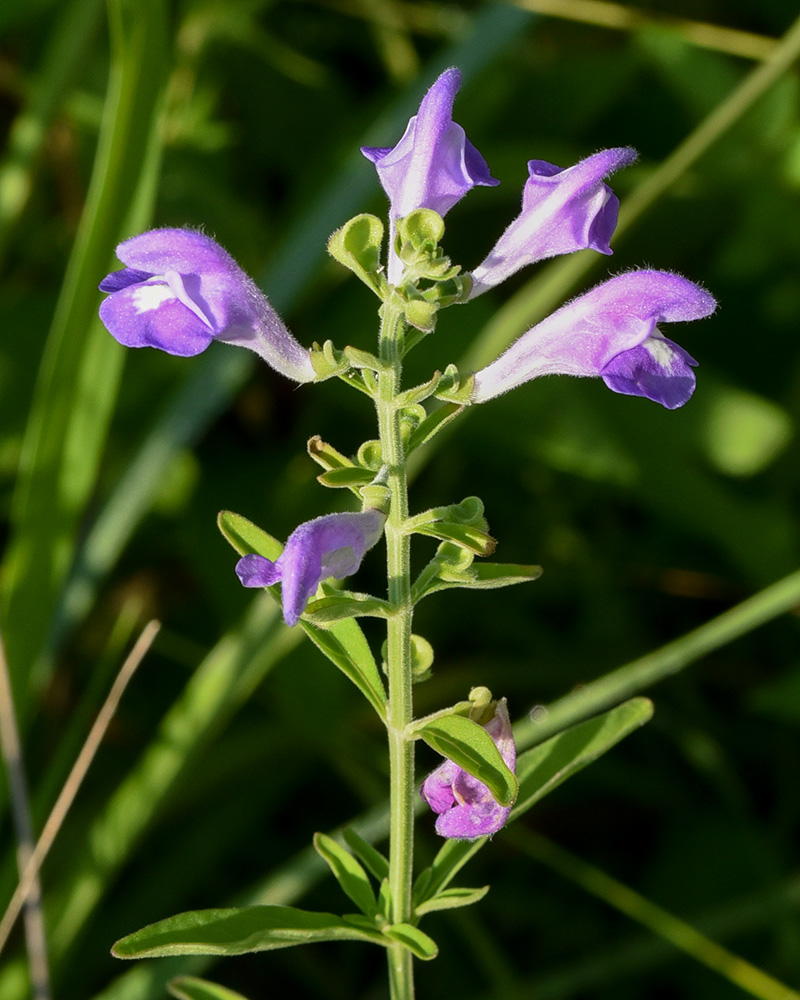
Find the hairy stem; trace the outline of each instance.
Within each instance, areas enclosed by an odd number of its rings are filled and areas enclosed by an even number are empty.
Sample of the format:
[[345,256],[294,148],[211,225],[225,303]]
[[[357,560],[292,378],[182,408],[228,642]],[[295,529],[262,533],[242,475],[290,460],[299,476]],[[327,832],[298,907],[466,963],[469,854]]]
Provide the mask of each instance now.
[[[390,918],[393,923],[407,922],[411,916],[411,897],[413,862],[414,782],[414,746],[403,734],[413,716],[411,654],[411,629],[413,612],[410,577],[410,538],[403,528],[409,512],[405,451],[400,431],[400,409],[396,403],[401,373],[401,353],[399,339],[402,335],[403,323],[401,314],[388,303],[383,308],[380,341],[381,358],[388,367],[380,376],[377,409],[383,459],[388,471],[387,485],[390,491],[390,506],[385,530],[387,547],[388,597],[393,609],[387,624],[387,664],[389,691],[387,721],[390,767],[390,882],[392,905]],[[389,974],[392,1000],[411,1000],[414,995],[412,956],[406,948],[396,945],[389,949]]]

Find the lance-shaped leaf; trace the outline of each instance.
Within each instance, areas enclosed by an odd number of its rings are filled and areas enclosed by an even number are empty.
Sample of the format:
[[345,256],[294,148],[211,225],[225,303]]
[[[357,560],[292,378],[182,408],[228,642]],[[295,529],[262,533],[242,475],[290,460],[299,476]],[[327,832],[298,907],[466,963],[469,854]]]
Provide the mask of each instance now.
[[178,1000],[247,1000],[242,994],[216,983],[193,976],[178,976],[167,983],[167,991]]
[[370,484],[375,477],[374,471],[355,466],[350,467],[334,469],[318,475],[317,480],[321,485],[332,488],[349,488],[359,496],[360,487]]
[[451,523],[442,521],[423,524],[413,530],[417,533],[452,542],[482,556],[490,556],[494,551],[497,544],[496,540],[487,533],[471,525]]
[[233,955],[270,950],[321,941],[346,940],[365,941],[385,945],[385,940],[377,929],[374,933],[363,927],[357,927],[344,918],[328,913],[306,911],[287,906],[262,905],[240,908],[216,909],[185,912],[150,925],[121,939],[113,946],[112,953],[119,958],[161,957],[179,955]]
[[351,853],[332,838],[322,833],[315,833],[313,840],[314,848],[328,865],[344,892],[366,916],[373,918],[377,911],[377,901],[366,871]]
[[221,511],[218,516],[217,523],[222,534],[231,545],[240,555],[255,554],[274,560],[279,557],[283,549],[283,545],[277,540],[243,516],[230,511]]
[[335,594],[327,595],[319,599],[311,601],[306,608],[305,614],[313,619],[315,624],[324,624],[349,618],[360,617],[372,617],[387,618],[391,612],[391,607],[386,601],[367,595],[345,591]]
[[349,618],[341,621],[334,622],[324,628],[302,619],[299,624],[314,643],[360,690],[382,718],[385,714],[387,696],[374,658],[362,631],[355,619]]
[[379,852],[376,848],[361,837],[353,828],[348,827],[343,830],[343,838],[352,852],[362,863],[367,870],[380,882],[387,878],[389,873],[389,863],[385,856]]
[[431,912],[468,906],[481,900],[489,891],[489,885],[476,889],[461,887],[447,889],[427,900],[415,908],[418,917]]
[[412,587],[412,600],[416,603],[423,598],[439,591],[454,588],[493,589],[536,580],[542,575],[542,567],[535,565],[505,564],[499,563],[474,563],[469,552],[456,544],[445,543],[439,547],[435,557],[422,571]]
[[432,939],[418,928],[406,923],[398,923],[384,928],[383,933],[386,937],[401,944],[420,960],[427,961],[436,957],[438,953],[438,947]]
[[496,541],[487,533],[488,525],[483,515],[484,505],[478,497],[468,497],[459,503],[429,509],[406,520],[405,530],[440,538],[449,541],[478,555],[485,556],[492,554],[496,546]]
[[488,787],[492,795],[501,806],[509,807],[517,795],[517,780],[502,758],[500,752],[486,729],[466,717],[449,715],[431,720],[410,735],[421,738],[435,750]]
[[511,815],[512,820],[528,809],[565,780],[595,760],[622,739],[649,721],[653,713],[653,704],[648,698],[636,697],[602,715],[570,728],[522,754],[518,759],[517,770],[520,789],[518,799]]
[[406,448],[408,454],[425,444],[438,434],[442,430],[464,410],[464,406],[459,406],[458,403],[447,403],[428,415],[410,436]]
[[[652,715],[653,707],[649,699],[637,697],[601,715],[572,727],[520,755],[516,761],[520,787],[517,803],[510,813],[509,823],[517,818],[560,784],[606,752],[649,720]],[[487,842],[487,837],[472,842],[448,840],[439,851],[431,867],[422,872],[415,887],[415,897],[421,904],[441,893],[471,857]]]

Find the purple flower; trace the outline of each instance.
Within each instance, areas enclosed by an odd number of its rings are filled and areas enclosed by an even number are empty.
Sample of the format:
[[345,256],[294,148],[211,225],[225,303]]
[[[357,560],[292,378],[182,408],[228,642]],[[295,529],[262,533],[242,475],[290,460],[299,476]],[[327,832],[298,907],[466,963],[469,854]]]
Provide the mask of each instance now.
[[[447,760],[426,778],[421,787],[421,795],[435,813],[439,814],[435,826],[436,831],[441,837],[472,840],[495,833],[505,825],[511,810],[498,804],[486,785],[466,772],[451,760]],[[495,743],[505,763],[511,771],[515,770],[516,752],[505,698],[497,700],[494,716],[484,727]]]
[[290,627],[295,625],[323,579],[330,577],[342,579],[357,571],[366,551],[376,544],[383,531],[386,516],[374,508],[358,513],[339,513],[323,516],[301,524],[289,537],[283,552],[274,562],[264,557],[253,554],[246,555],[237,562],[236,573],[244,587],[266,587],[280,582],[282,586],[282,601],[285,621]]
[[[452,121],[453,102],[461,83],[461,75],[459,69],[451,68],[441,74],[423,98],[417,115],[411,118],[401,140],[392,148],[362,147],[362,153],[375,164],[380,181],[390,200],[390,217],[392,224],[392,244],[395,219],[404,217],[419,207],[430,209],[443,216],[476,185],[493,186],[500,183],[491,176],[484,158],[467,139],[463,128]],[[400,263],[391,249],[389,259],[389,281],[396,283],[401,274]]]
[[417,115],[411,118],[401,139],[394,148],[362,147],[362,153],[375,164],[381,183],[390,199],[392,217],[401,218],[418,208],[428,208],[443,216],[475,185],[493,186],[500,183],[492,178],[485,160],[466,138],[463,128],[452,121],[453,102],[461,83],[461,72],[454,67],[441,74],[423,98]]
[[488,256],[472,273],[473,285],[469,298],[476,297],[525,266],[546,258],[590,248],[604,254],[611,254],[609,242],[617,223],[619,200],[603,180],[611,173],[635,160],[637,153],[628,147],[600,151],[566,170],[544,161],[532,160],[528,163],[529,177],[524,188],[521,214],[511,223]]
[[708,292],[683,277],[667,272],[643,270],[618,275],[571,301],[520,337],[504,354],[476,374],[472,402],[484,402],[531,379],[548,374],[601,377],[614,392],[647,397],[672,410],[683,405],[691,396],[695,388],[694,358],[660,332],[657,323],[693,320],[708,316],[716,309],[716,302]]
[[188,357],[201,353],[214,339],[251,349],[276,370],[299,383],[315,379],[308,351],[295,340],[261,291],[222,247],[203,233],[187,229],[157,229],[134,237],[117,246],[117,256],[127,267],[109,274],[99,285],[101,291],[111,293],[100,306],[100,318],[114,338],[127,347],[153,346],[173,355]]

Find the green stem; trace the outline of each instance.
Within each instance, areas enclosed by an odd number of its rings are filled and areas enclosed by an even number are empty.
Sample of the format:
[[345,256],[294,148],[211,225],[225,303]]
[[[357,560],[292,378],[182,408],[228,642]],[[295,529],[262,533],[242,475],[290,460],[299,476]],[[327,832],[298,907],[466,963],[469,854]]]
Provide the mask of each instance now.
[[[387,303],[383,308],[380,341],[381,359],[390,367],[380,375],[378,398],[376,402],[383,460],[388,470],[387,485],[390,491],[390,505],[385,531],[387,547],[388,597],[393,609],[387,624],[387,666],[389,689],[387,720],[390,767],[390,825],[389,880],[392,904],[391,923],[408,922],[411,917],[411,897],[413,865],[414,781],[414,744],[404,734],[413,717],[411,655],[411,629],[413,612],[410,578],[410,538],[404,527],[408,512],[408,495],[405,451],[400,431],[400,409],[397,404],[401,373],[401,356],[399,338],[402,334],[402,314]],[[412,955],[406,948],[396,945],[389,949],[389,975],[392,1000],[412,1000],[414,993]]]

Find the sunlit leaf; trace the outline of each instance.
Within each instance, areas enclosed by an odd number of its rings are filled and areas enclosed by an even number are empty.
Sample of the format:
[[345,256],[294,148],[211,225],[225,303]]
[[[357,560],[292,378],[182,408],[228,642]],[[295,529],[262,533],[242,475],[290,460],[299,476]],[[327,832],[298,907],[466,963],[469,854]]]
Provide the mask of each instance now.
[[380,932],[370,933],[333,914],[307,911],[287,906],[266,905],[238,908],[205,910],[185,912],[150,925],[117,941],[111,951],[117,958],[136,958],[181,955],[237,955],[251,952],[264,951],[321,941],[352,940],[386,944]]
[[517,792],[517,781],[505,763],[489,733],[483,727],[463,716],[448,715],[433,720],[416,730],[416,734],[441,755],[449,759],[486,785],[500,805],[509,806],[515,799]]

